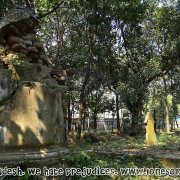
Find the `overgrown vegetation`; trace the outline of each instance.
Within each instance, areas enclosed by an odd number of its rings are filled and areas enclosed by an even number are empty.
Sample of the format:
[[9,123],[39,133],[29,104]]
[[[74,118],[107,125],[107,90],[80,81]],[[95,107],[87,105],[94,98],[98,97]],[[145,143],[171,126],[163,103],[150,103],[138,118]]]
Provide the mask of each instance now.
[[[144,135],[138,136],[134,138],[129,136],[119,137],[113,134],[106,132],[107,133],[95,133],[97,138],[103,135],[104,139],[94,144],[86,142],[78,144],[71,144],[69,148],[70,148],[70,152],[68,156],[64,157],[65,156],[60,156],[60,162],[66,167],[74,167],[81,168],[85,167],[94,168],[92,167],[113,168],[117,170],[121,168],[160,168],[164,167],[160,159],[153,156],[156,151],[169,150],[175,150],[179,151],[180,141],[178,132],[173,134],[161,133],[158,134],[158,145],[154,148],[146,146],[145,139]],[[77,176],[75,179],[142,179],[148,177],[128,176],[124,176],[116,175],[114,176],[100,176],[80,177]],[[130,155],[125,153],[125,150],[135,150],[135,152],[143,152],[137,156],[137,154]],[[176,177],[158,177],[152,176],[148,179],[163,179],[167,178],[172,179],[176,179]],[[147,155],[144,151],[148,150],[151,155]]]
[[[99,155],[95,153],[86,153],[80,149],[76,148],[75,149],[71,149],[70,155],[69,155],[65,157],[60,157],[60,162],[66,167],[70,167],[81,168],[85,167],[90,168],[98,167],[105,168],[113,168],[118,172],[120,168],[146,168],[150,167],[155,168],[162,167],[162,166],[159,160],[156,160],[150,157],[144,157],[138,158],[133,156],[125,155]],[[117,174],[118,175],[110,176],[101,176],[95,175],[88,177],[82,177],[76,176],[75,180],[76,179],[86,179],[90,180],[97,179],[104,179],[102,180],[109,179],[113,179],[128,178],[128,176],[126,176],[122,177]]]
[[[77,144],[76,142],[75,144],[73,143],[69,146],[71,147],[75,147],[78,145],[81,149],[85,150],[89,149],[110,151],[114,148],[127,149],[137,149],[141,150],[146,149],[150,149],[153,147],[148,147],[146,144],[145,137],[144,133],[140,135],[135,137],[125,136],[120,137],[115,134],[111,134],[110,132],[104,132],[102,133],[94,133],[94,137],[95,135],[99,141],[100,142],[94,143],[90,143],[86,142]],[[171,134],[163,133],[158,133],[157,136],[158,143],[157,146],[154,147],[153,148],[161,150],[176,150],[178,151],[180,147],[180,142],[179,133],[178,131],[176,132]],[[103,135],[103,140],[102,138]]]

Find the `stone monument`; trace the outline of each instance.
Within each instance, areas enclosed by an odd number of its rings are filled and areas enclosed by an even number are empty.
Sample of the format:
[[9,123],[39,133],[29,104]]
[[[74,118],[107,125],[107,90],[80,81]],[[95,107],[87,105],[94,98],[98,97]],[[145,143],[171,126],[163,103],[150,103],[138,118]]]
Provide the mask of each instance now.
[[[42,45],[36,36],[35,29],[39,22],[28,7],[15,6],[12,10],[8,12],[4,19],[0,20],[0,163],[2,161],[17,159],[22,157],[31,159],[39,157],[39,158],[48,157],[48,152],[52,158],[52,150],[56,156],[66,139],[65,134],[65,124],[63,110],[63,99],[65,87],[64,82],[66,74],[65,71],[56,69],[50,59],[48,58]],[[21,152],[18,157],[14,149],[17,151],[21,149]],[[30,150],[31,156],[27,155]],[[43,156],[41,152],[46,152]],[[7,155],[8,151],[12,152]],[[45,147],[45,151],[41,149]]]
[[146,130],[146,142],[148,146],[152,146],[157,145],[157,141],[156,134],[154,130],[154,120],[151,113],[149,112],[148,112],[145,118]]

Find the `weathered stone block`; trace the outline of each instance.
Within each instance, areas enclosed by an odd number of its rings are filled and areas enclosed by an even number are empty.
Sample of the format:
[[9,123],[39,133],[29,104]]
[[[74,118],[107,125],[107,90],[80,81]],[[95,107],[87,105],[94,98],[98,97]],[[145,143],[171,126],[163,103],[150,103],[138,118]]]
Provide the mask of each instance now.
[[5,99],[9,97],[9,95],[10,97],[13,91],[13,82],[12,80],[10,71],[6,69],[0,69],[0,102]]
[[52,89],[41,83],[35,82],[37,83],[30,83],[22,85],[12,97],[10,101],[7,102],[4,106],[3,112],[7,112],[2,115],[2,111],[0,111],[0,116],[7,119],[1,119],[0,125],[1,133],[1,138],[0,145],[9,146],[38,146],[43,145],[58,144],[64,142],[64,137],[63,133],[65,128],[63,117],[62,102],[62,93],[56,89]]
[[40,64],[36,64],[25,62],[21,62],[20,64],[14,65],[14,67],[20,79],[20,80],[25,81],[31,81],[44,82],[44,80],[50,77],[50,72],[51,70],[47,67]]

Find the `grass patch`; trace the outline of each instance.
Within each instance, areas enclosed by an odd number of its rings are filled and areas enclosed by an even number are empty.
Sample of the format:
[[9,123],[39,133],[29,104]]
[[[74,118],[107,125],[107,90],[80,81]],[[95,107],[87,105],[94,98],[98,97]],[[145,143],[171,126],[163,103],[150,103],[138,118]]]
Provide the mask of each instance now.
[[[92,168],[96,167],[107,168],[113,168],[118,171],[121,168],[160,168],[163,166],[158,158],[154,158],[148,155],[144,154],[141,156],[133,156],[121,153],[113,153],[116,152],[120,152],[125,149],[129,150],[136,149],[137,151],[146,150],[153,152],[151,153],[157,152],[163,150],[172,150],[179,151],[180,143],[180,134],[178,133],[166,134],[168,133],[161,133],[157,134],[158,145],[154,147],[147,147],[145,140],[145,135],[141,135],[134,137],[124,136],[118,137],[111,133],[98,132],[93,134],[97,137],[101,137],[99,142],[95,143],[89,143],[84,141],[80,143],[74,143],[69,146],[70,150],[70,154],[65,157],[60,157],[60,162],[66,167],[74,167],[81,168],[86,167]],[[158,177],[153,176],[147,177],[148,176],[143,177],[137,176],[121,176],[120,174],[112,176],[95,176],[97,175],[86,177],[82,177],[76,176],[73,178],[78,179],[89,179],[87,180],[95,179],[99,180],[100,179],[104,180],[109,179],[117,180],[120,179],[127,180],[135,179],[139,180],[144,179],[176,179],[176,177],[164,177],[166,176]],[[105,154],[100,152],[113,152]],[[87,150],[93,150],[91,151],[85,151]]]
[[178,133],[169,134],[165,133],[162,133],[158,135],[158,149],[165,150],[180,150],[180,134]]
[[[109,133],[105,132],[107,133],[96,133],[94,134],[97,138],[103,136],[104,138],[103,140],[99,139],[101,140],[97,143],[88,143],[86,142],[77,144],[73,144],[73,146],[77,146],[78,145],[81,149],[85,150],[86,149],[105,150],[108,151],[112,149],[113,148],[130,149],[131,148],[143,150],[143,149],[147,149],[150,147],[147,147],[145,139],[145,135],[141,135],[134,137],[127,136],[117,137],[113,134]],[[161,133],[157,134],[158,145],[154,147],[156,148],[154,149],[165,150],[180,150],[180,134],[178,133],[166,134],[168,133]]]
[[79,148],[72,148],[70,154],[67,156],[60,156],[60,163],[65,165],[63,166],[66,167],[71,167],[80,168],[82,169],[83,167],[90,168],[100,167],[101,169],[104,168],[112,168],[119,174],[113,175],[105,175],[107,176],[94,175],[86,177],[75,176],[72,178],[79,180],[84,179],[91,180],[98,179],[96,180],[121,179],[132,179],[136,178],[137,179],[141,177],[129,176],[121,176],[119,172],[120,172],[120,168],[149,168],[149,167],[153,168],[162,167],[162,166],[159,160],[151,158],[150,156],[142,157],[137,157],[126,155],[101,155],[97,153],[86,153]]

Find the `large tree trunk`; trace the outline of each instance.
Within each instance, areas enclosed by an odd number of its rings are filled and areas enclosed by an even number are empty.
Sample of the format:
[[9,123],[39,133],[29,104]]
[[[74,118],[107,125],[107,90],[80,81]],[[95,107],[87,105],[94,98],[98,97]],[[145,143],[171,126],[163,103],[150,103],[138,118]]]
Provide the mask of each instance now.
[[170,127],[169,112],[169,108],[167,98],[167,87],[165,78],[163,78],[164,86],[164,103],[166,118],[166,132],[169,133],[170,133]]
[[130,131],[130,135],[134,136],[138,134],[139,128],[138,124],[139,116],[139,110],[138,109],[134,109],[131,113],[132,113],[132,122]]
[[154,128],[156,134],[157,131],[157,127],[156,129],[157,124],[156,115],[156,104],[155,106],[156,98],[156,94],[155,87],[153,87],[153,92],[152,103],[151,107],[152,106],[150,109],[150,112],[152,108],[153,112],[154,124]]
[[97,129],[97,114],[94,114],[94,131],[98,130]]
[[88,111],[87,118],[87,129],[89,133],[90,130],[90,115]]
[[164,101],[165,111],[166,125],[166,132],[169,133],[170,133],[170,128],[169,115],[169,109],[168,104],[166,98]]
[[94,114],[94,131],[98,130],[97,129],[97,112],[95,107]]
[[117,121],[117,134],[120,135],[121,133],[120,121],[119,112],[119,98],[117,94],[116,95],[116,107]]
[[162,111],[161,112],[161,118],[159,122],[159,130],[162,131],[160,130],[164,129],[165,125],[164,118],[165,120],[165,115],[163,107],[164,107],[163,102],[163,98],[161,98],[160,105]]
[[83,119],[83,131],[85,131],[86,127],[86,112],[82,113],[84,114]]
[[137,135],[139,131],[139,127],[140,129],[139,124],[140,116],[140,112],[142,108],[142,106],[141,99],[137,99],[139,100],[135,103],[134,104],[132,107],[131,111],[132,117],[132,122],[130,131],[130,135]]
[[[84,108],[85,100],[85,96],[84,98],[85,94],[85,89],[88,83],[89,78],[90,74],[90,70],[91,60],[89,57],[88,62],[86,69],[86,73],[84,81],[82,85],[82,87],[80,93],[80,99],[79,103],[80,105],[79,114],[77,131],[77,135],[76,139],[79,140],[80,140],[81,136],[82,119]],[[92,54],[91,51],[90,54]]]
[[79,140],[81,139],[81,135],[82,121],[83,113],[84,109],[84,105],[82,99],[80,102],[79,116],[77,126],[77,135],[76,139]]
[[67,106],[68,110],[68,132],[71,132],[71,128],[72,120],[72,116],[70,108],[70,100],[68,103],[68,108]]

